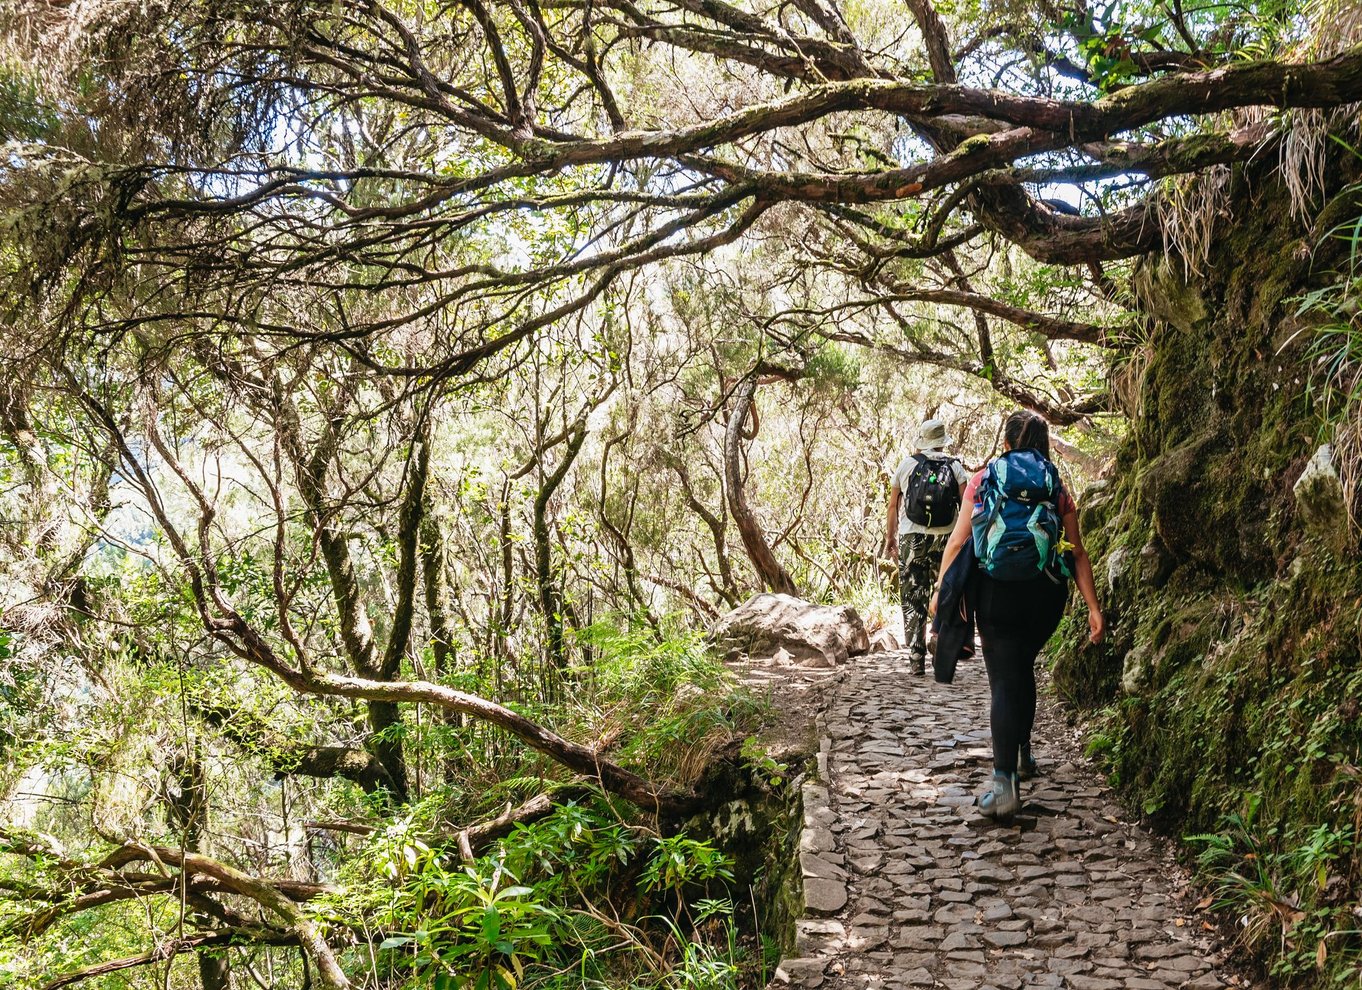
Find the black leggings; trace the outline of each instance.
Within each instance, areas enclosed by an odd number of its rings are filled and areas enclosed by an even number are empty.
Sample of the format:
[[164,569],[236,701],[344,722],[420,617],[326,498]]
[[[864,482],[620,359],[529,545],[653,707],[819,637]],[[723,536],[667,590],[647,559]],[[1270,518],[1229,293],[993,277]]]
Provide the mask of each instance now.
[[976,614],[980,638],[991,691],[991,727],[995,770],[1012,773],[1017,771],[1019,747],[1030,741],[1036,706],[1035,660],[1039,652],[1056,628],[1063,613],[1068,593],[1068,582],[1056,583],[1046,576],[1024,581],[1000,581],[978,574]]

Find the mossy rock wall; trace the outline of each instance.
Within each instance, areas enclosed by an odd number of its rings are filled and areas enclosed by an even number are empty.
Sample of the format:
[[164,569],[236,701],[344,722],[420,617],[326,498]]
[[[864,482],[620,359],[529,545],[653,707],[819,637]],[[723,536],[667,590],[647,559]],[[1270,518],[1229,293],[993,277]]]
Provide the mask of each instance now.
[[[739,754],[736,747],[724,759],[715,761],[696,789],[702,793],[727,798],[715,806],[678,825],[685,834],[708,841],[732,861],[732,877],[727,893],[733,903],[739,930],[754,940],[757,951],[767,955],[770,968],[794,947],[796,922],[803,912],[803,894],[799,855],[799,842],[804,819],[800,782],[813,769],[816,742],[811,735],[777,740],[757,739],[770,763],[764,767]],[[708,888],[687,891],[692,900],[717,894]]]
[[[1134,279],[1138,304],[1151,318],[1149,339],[1136,359],[1144,371],[1130,430],[1110,474],[1085,500],[1082,522],[1111,631],[1101,648],[1085,644],[1086,623],[1070,622],[1054,655],[1054,684],[1075,703],[1101,709],[1093,748],[1107,756],[1113,780],[1134,806],[1175,834],[1221,829],[1226,815],[1241,814],[1264,841],[1284,849],[1321,825],[1356,835],[1362,824],[1362,660],[1362,566],[1343,516],[1300,504],[1292,488],[1322,443],[1322,422],[1307,392],[1310,327],[1297,321],[1295,297],[1336,277],[1347,246],[1292,214],[1285,191],[1268,172],[1236,175],[1210,256],[1193,271],[1177,256],[1142,259]],[[1347,859],[1330,866],[1355,903],[1362,875],[1354,841]],[[1356,179],[1356,165],[1339,157],[1331,179],[1335,198]]]

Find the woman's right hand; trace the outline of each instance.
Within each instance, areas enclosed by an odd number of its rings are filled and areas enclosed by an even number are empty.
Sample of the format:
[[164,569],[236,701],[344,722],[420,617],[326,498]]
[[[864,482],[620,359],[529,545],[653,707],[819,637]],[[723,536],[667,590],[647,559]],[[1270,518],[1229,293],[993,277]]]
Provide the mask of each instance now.
[[939,590],[933,592],[928,607],[928,617],[935,617],[938,606]]
[[1100,609],[1089,608],[1088,618],[1090,634],[1089,638],[1091,643],[1096,644],[1100,643],[1103,638],[1105,630],[1105,620],[1103,614]]

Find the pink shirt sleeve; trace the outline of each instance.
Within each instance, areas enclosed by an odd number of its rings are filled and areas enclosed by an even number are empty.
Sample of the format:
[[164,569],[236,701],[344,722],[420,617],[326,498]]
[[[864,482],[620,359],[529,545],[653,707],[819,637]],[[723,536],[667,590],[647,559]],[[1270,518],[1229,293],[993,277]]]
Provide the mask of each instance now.
[[[980,470],[973,475],[966,488],[963,502],[976,506],[979,504],[978,491],[986,472],[986,468]],[[1077,506],[1065,485],[1061,490],[1057,505],[1061,517],[1069,513],[1077,511]]]
[[986,469],[981,469],[972,476],[965,489],[964,500],[966,504],[978,504],[977,495],[978,489],[985,475]]

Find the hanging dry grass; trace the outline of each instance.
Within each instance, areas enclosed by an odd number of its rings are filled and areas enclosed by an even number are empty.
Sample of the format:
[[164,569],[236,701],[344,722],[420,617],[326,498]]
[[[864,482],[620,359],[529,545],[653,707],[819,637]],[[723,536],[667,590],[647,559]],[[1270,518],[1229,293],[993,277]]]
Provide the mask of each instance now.
[[[1351,104],[1328,109],[1298,109],[1283,114],[1279,150],[1279,174],[1289,193],[1293,216],[1309,223],[1321,205],[1326,187],[1327,163],[1335,138],[1351,139],[1358,133],[1360,105]],[[1362,43],[1362,5],[1353,0],[1313,0],[1305,9],[1306,35],[1290,54],[1303,58],[1328,58]]]
[[1166,179],[1156,201],[1165,254],[1182,262],[1185,278],[1189,280],[1202,273],[1220,221],[1230,218],[1229,193],[1230,168],[1224,164],[1209,169],[1200,175]]
[[1120,408],[1133,422],[1143,415],[1145,397],[1148,391],[1145,387],[1146,374],[1154,356],[1154,347],[1146,342],[1125,353],[1113,369],[1111,377],[1111,390]]
[[1362,536],[1362,316],[1358,310],[1358,300],[1362,287],[1362,225],[1361,217],[1345,232],[1334,231],[1334,236],[1349,236],[1351,241],[1350,270],[1335,283],[1301,297],[1299,312],[1319,321],[1309,329],[1311,339],[1307,349],[1310,377],[1307,393],[1325,424],[1332,424],[1334,463],[1341,483],[1354,533]]
[[[1352,318],[1322,328],[1313,349],[1316,371],[1324,377],[1321,393],[1327,410],[1331,404],[1337,410],[1333,439],[1334,463],[1338,472],[1354,533],[1362,536],[1362,320],[1353,312]],[[1344,304],[1349,305],[1353,300],[1345,299]]]
[[[1233,128],[1261,127],[1264,132],[1264,147],[1276,139],[1279,160],[1278,173],[1290,196],[1292,216],[1308,225],[1322,204],[1326,188],[1327,163],[1335,138],[1354,139],[1362,130],[1362,105],[1353,104],[1327,109],[1297,109],[1282,113],[1268,107],[1249,107],[1232,113]],[[1201,274],[1219,221],[1229,219],[1228,166],[1218,166],[1198,175],[1167,179],[1156,197],[1166,253],[1180,257],[1187,277]],[[1354,0],[1312,0],[1304,10],[1305,33],[1288,51],[1292,58],[1321,59],[1333,56],[1362,43],[1362,4]]]
[[1355,0],[1310,0],[1305,9],[1305,20],[1308,25],[1305,43],[1301,46],[1304,54],[1316,57],[1328,57],[1342,52],[1362,42],[1362,5]]
[[1340,423],[1336,429],[1334,444],[1335,458],[1347,505],[1350,519],[1355,535],[1362,535],[1362,403],[1353,407],[1351,416]]
[[1279,146],[1279,173],[1289,196],[1293,216],[1308,223],[1321,204],[1326,184],[1326,166],[1330,144],[1331,115],[1316,109],[1292,112],[1284,117],[1282,139]]

